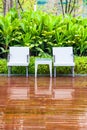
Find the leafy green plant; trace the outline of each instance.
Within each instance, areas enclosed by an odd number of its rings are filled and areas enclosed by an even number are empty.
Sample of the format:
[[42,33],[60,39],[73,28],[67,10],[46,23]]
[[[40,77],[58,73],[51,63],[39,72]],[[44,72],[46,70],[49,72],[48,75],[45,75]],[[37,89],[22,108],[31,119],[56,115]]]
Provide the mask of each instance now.
[[0,59],[0,74],[6,74],[7,72],[7,63],[6,59]]
[[85,56],[87,52],[87,18],[77,17],[73,17],[69,15],[65,15],[64,19],[62,15],[58,16],[54,16],[54,15],[39,11],[34,11],[30,10],[30,11],[21,12],[21,19],[18,18],[17,12],[13,9],[4,17],[2,16],[0,16],[0,55],[1,53],[6,54],[6,55],[3,56],[6,57],[8,51],[9,46],[28,46],[30,49],[30,54],[33,56],[40,56],[44,54],[45,56],[48,55],[52,55],[52,47],[57,46],[55,47],[62,46],[73,46],[75,56],[76,55],[81,56]]
[[1,49],[4,53],[7,52],[9,44],[11,40],[11,37],[12,27],[8,18],[8,17],[3,18],[5,17],[0,17],[0,33],[2,37],[1,41],[2,39],[1,44],[2,49]]
[[87,74],[87,57],[82,56],[80,57],[75,57],[75,70],[76,74]]
[[0,17],[0,33],[1,39],[0,40],[0,44],[1,48],[0,46],[1,53],[0,51],[1,55],[2,53],[7,54],[8,50],[8,47],[12,44],[13,45],[15,40],[16,41],[17,41],[16,37],[14,40],[14,34],[15,36],[14,30],[16,30],[16,35],[20,33],[20,32],[17,31],[19,20],[15,18],[14,19],[13,21],[12,19],[12,15],[15,15],[13,14],[8,13],[5,17],[1,16]]

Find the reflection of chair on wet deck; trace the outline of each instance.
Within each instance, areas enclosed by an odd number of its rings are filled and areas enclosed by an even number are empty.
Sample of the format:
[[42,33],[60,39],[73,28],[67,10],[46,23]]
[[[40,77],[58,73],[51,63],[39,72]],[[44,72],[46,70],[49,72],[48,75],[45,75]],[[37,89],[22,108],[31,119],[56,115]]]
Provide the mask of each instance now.
[[19,100],[17,101],[22,100],[26,100],[30,98],[30,94],[29,85],[28,79],[24,77],[15,77],[17,78],[11,77],[13,78],[8,78],[8,92],[7,90],[9,100]]
[[27,87],[12,87],[10,88],[9,89],[8,94],[8,98],[12,100],[25,100],[29,99],[29,91]]
[[[37,78],[35,78],[35,94],[38,95],[42,95],[40,96],[44,95],[42,96],[51,95],[52,93],[52,78],[49,78],[49,82],[48,80],[46,81],[47,80],[41,81],[40,77],[39,79]],[[43,79],[42,78],[42,80],[43,80]]]
[[53,99],[66,100],[72,100],[74,91],[74,89],[54,89],[53,92]]

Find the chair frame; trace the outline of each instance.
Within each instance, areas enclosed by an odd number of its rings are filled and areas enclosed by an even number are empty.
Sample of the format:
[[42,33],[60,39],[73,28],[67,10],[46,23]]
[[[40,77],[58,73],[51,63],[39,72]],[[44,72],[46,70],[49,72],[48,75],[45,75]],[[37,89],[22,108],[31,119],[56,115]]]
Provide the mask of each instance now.
[[13,47],[15,46],[11,47],[9,47],[9,53],[7,58],[8,60],[7,67],[8,65],[8,77],[12,76],[11,75],[11,70],[12,66],[24,66],[26,67],[26,77],[28,77],[28,72],[29,58],[29,51],[27,54],[26,56],[25,54],[26,58],[26,63],[24,63],[24,65],[21,64],[23,63],[21,63],[17,61],[17,65],[15,62],[11,63],[10,59],[11,61],[11,56],[12,56],[11,52],[10,52],[12,48],[14,48],[16,52],[16,49],[19,49],[19,54],[21,49],[22,51],[23,49],[24,48],[25,48],[26,51],[30,50],[29,49],[29,47]]
[[[72,70],[71,69],[72,73],[72,77],[74,77],[74,65],[75,67],[74,58],[73,51],[73,47],[57,47],[53,47],[53,56],[54,60],[53,58],[54,70],[54,77],[56,77],[56,67],[59,66],[71,66]],[[66,48],[67,51],[71,50],[69,51],[71,51],[69,55],[70,57],[71,55],[72,61],[73,62],[68,62],[71,64],[69,65],[70,64],[63,65],[63,61],[62,64],[57,61],[56,60],[55,55],[56,57],[55,53],[55,49],[58,49],[56,48],[61,49],[61,54],[62,56],[62,52],[64,48]],[[57,64],[59,65],[55,65],[55,62],[59,63]],[[56,51],[58,52],[58,50]],[[58,53],[56,54],[58,55]],[[58,59],[57,58],[57,60],[58,60]]]

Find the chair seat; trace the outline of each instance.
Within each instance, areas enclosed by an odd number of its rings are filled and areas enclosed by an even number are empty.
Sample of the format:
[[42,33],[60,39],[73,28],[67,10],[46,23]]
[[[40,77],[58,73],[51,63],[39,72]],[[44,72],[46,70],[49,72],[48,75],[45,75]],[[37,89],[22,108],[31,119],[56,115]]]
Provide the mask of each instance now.
[[24,62],[26,63],[22,62],[9,62],[8,61],[7,66],[28,66],[30,64],[26,62]]
[[68,63],[70,62],[64,62],[66,63],[62,62],[58,63],[59,62],[54,62],[54,66],[75,66],[75,63],[74,62],[70,63],[72,62]]

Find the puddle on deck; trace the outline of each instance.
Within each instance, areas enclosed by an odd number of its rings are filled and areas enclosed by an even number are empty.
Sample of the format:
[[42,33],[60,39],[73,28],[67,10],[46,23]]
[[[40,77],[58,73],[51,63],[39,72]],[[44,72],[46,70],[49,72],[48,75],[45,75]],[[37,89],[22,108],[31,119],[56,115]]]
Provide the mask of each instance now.
[[59,77],[55,78],[43,77],[33,78],[35,77],[27,77],[29,78],[23,77],[9,77],[11,78],[4,77],[0,77],[0,130],[87,130],[87,77],[74,77],[76,78],[68,77]]

